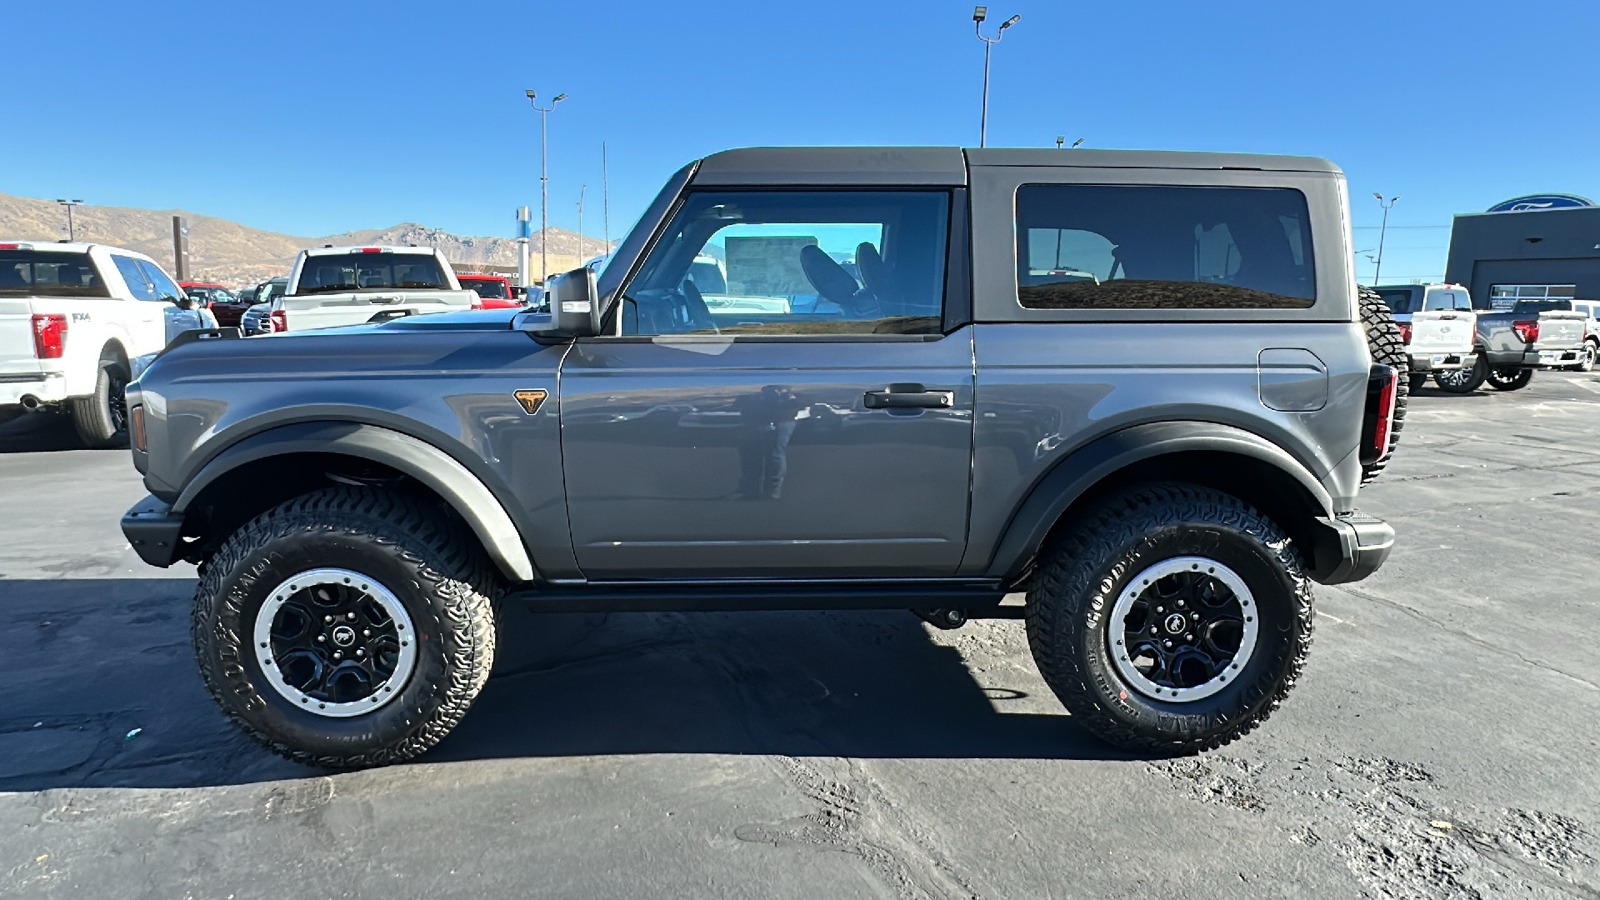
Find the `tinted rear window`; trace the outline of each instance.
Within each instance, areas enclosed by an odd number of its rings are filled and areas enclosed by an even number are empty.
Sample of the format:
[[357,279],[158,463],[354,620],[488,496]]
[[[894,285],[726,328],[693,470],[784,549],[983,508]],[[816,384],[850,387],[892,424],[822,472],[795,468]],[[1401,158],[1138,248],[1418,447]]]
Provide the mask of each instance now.
[[1293,189],[1122,185],[1022,185],[1017,194],[1017,245],[1019,300],[1024,307],[1052,309],[1309,308],[1316,301],[1308,207],[1303,193]]
[[109,292],[87,254],[25,250],[0,250],[0,295],[38,295],[78,297],[109,297]]
[[297,290],[301,294],[365,290],[446,288],[448,284],[438,260],[430,255],[411,253],[357,253],[308,257],[304,263]]
[[1407,314],[1415,311],[1415,292],[1407,289],[1399,290],[1382,290],[1376,291],[1393,314]]
[[459,278],[463,288],[472,290],[477,293],[480,298],[499,299],[510,299],[506,287],[506,282],[496,279],[481,279]]
[[1552,300],[1548,301],[1518,301],[1511,310],[1515,314],[1534,314],[1549,311],[1569,311],[1573,309],[1572,302],[1567,300]]

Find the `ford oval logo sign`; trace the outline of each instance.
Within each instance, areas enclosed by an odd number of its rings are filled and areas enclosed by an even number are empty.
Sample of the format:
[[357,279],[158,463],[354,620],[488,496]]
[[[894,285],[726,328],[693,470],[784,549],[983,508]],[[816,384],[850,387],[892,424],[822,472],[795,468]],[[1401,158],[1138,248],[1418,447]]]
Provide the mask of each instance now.
[[1541,194],[1523,196],[1504,201],[1489,208],[1487,212],[1518,212],[1573,208],[1588,208],[1597,206],[1594,202],[1581,196],[1569,194]]

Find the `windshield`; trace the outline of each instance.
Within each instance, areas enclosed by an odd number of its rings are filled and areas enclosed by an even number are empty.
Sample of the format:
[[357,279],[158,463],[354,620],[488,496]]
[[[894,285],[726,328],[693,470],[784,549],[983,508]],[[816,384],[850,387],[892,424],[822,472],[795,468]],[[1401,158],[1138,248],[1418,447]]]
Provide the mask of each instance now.
[[0,295],[40,295],[78,297],[110,297],[109,291],[86,253],[40,252],[29,250],[0,250]]
[[480,298],[493,299],[510,299],[506,286],[507,282],[498,279],[473,278],[462,275],[459,279],[463,288],[473,290]]
[[184,289],[187,295],[206,304],[232,304],[238,302],[238,298],[229,291],[218,287],[193,286]]
[[372,253],[357,253],[309,256],[305,259],[296,291],[303,294],[356,291],[405,289],[443,289],[449,286],[439,262],[432,254],[378,252]]

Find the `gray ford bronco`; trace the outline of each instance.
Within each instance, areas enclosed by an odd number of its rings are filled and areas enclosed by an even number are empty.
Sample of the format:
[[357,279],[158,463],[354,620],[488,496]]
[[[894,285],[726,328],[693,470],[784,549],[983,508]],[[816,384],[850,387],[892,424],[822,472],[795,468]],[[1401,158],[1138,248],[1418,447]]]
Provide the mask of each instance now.
[[552,280],[550,310],[467,311],[243,341],[231,328],[193,333],[171,346],[128,391],[134,463],[152,495],[123,516],[123,532],[148,564],[199,563],[192,631],[201,674],[228,717],[271,750],[314,765],[355,766],[403,761],[435,745],[458,723],[487,679],[496,645],[495,610],[512,601],[545,611],[905,608],[942,627],[1011,614],[1005,595],[1024,591],[1026,630],[1041,673],[1077,722],[1115,744],[1149,753],[1191,753],[1230,742],[1262,722],[1300,678],[1312,632],[1312,586],[1364,579],[1388,557],[1394,530],[1357,510],[1358,490],[1392,451],[1406,386],[1404,347],[1382,301],[1356,291],[1343,176],[1322,159],[1188,153],[930,148],[788,148],[720,152],[676,172],[598,276],[584,268]]

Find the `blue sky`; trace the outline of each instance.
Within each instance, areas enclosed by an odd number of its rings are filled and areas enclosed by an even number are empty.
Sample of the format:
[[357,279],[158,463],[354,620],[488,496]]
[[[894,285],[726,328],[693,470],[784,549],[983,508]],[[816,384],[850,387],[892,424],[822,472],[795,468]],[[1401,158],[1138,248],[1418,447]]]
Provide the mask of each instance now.
[[[184,209],[307,236],[414,221],[466,234],[513,234],[512,208],[538,202],[538,123],[522,91],[571,94],[550,117],[551,224],[576,228],[579,184],[589,183],[585,232],[601,234],[601,142],[609,142],[611,237],[623,232],[669,173],[691,158],[731,146],[799,144],[976,144],[983,53],[971,30],[972,3],[940,0],[650,3],[453,2],[80,2],[9,5],[0,68],[11,123],[0,132],[0,192],[42,197],[75,196],[95,204]],[[1582,51],[1600,31],[1600,3],[1409,0],[1297,3],[1269,0],[997,0],[989,27],[1017,12],[1024,18],[994,51],[989,145],[1053,146],[1057,134],[1097,147],[1250,151],[1325,156],[1342,166],[1350,179],[1358,250],[1376,246],[1380,212],[1371,192],[1402,195],[1390,217],[1384,279],[1441,275],[1451,217],[1529,191],[1562,191],[1600,197],[1600,73]]]

